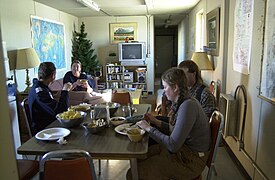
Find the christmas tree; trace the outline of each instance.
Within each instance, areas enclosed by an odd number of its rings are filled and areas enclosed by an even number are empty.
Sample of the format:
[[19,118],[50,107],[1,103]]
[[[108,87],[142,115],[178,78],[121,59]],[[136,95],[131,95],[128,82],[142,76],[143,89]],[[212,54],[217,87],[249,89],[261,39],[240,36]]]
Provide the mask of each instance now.
[[85,33],[85,25],[82,21],[82,23],[80,27],[80,32],[76,32],[76,31],[73,32],[72,47],[72,61],[74,60],[78,60],[81,62],[82,66],[82,71],[85,72],[90,75],[94,75],[95,72],[100,68],[99,66],[99,62],[97,59],[97,55],[94,54],[95,49],[92,48],[93,44],[93,42],[87,39],[87,33]]

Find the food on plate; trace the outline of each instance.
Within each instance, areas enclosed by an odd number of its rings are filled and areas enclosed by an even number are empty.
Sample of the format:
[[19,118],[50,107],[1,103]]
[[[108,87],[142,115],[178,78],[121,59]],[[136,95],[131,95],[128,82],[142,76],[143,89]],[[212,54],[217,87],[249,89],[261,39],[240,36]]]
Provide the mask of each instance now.
[[130,129],[130,131],[129,129],[127,133],[132,135],[136,135],[140,134],[140,131],[137,129]]
[[129,139],[133,142],[137,142],[141,141],[145,132],[146,131],[136,128],[129,128],[127,131],[127,135]]
[[126,119],[122,117],[121,117],[116,117],[111,120],[116,121],[122,121]]
[[99,119],[90,123],[83,123],[82,125],[88,132],[93,133],[97,133],[103,130],[104,128],[105,130],[106,121],[103,119]]
[[60,114],[59,113],[59,118],[64,119],[70,119],[68,120],[73,119],[81,118],[81,113],[79,111],[71,110],[72,109],[69,110],[64,112]]
[[112,117],[110,120],[112,125],[113,124],[115,126],[122,124],[125,122],[125,118],[123,117]]
[[86,103],[84,103],[82,104],[76,105],[69,107],[69,111],[71,108],[71,110],[80,111],[86,111],[90,109],[91,105]]

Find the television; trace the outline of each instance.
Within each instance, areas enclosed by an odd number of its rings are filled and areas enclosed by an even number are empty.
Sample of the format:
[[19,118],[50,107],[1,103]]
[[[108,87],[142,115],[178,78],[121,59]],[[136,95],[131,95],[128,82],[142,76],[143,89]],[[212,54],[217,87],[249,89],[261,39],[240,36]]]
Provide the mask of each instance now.
[[118,45],[119,61],[127,63],[126,62],[130,63],[133,62],[142,62],[146,60],[146,54],[145,43],[143,42],[134,42],[130,43],[119,43]]

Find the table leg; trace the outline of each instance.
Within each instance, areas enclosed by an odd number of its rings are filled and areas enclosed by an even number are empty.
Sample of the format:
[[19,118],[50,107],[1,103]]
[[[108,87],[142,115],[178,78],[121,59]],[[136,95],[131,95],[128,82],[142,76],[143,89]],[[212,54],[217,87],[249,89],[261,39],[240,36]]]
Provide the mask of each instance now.
[[138,180],[139,179],[138,176],[137,161],[137,159],[135,158],[131,158],[130,161],[131,170],[132,176],[132,180]]

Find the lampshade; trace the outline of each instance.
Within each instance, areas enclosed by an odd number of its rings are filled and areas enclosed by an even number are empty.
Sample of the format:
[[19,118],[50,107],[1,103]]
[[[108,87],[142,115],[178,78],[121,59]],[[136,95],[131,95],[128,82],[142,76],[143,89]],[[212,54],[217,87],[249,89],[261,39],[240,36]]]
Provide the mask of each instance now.
[[26,83],[25,83],[27,86],[24,92],[28,93],[29,92],[31,83],[29,77],[29,68],[33,68],[38,66],[40,65],[40,61],[38,56],[36,52],[33,48],[25,48],[27,49],[23,49],[17,50],[17,56],[16,69],[26,69]]
[[23,49],[17,50],[17,56],[16,69],[24,69],[33,68],[39,66],[40,62],[39,58],[36,52],[33,48],[25,48],[27,49]]
[[197,64],[201,71],[202,70],[213,70],[213,68],[210,62],[206,52],[194,52],[191,59]]

